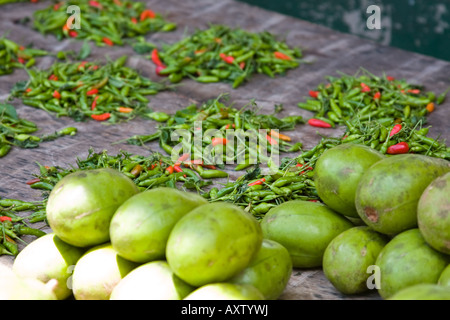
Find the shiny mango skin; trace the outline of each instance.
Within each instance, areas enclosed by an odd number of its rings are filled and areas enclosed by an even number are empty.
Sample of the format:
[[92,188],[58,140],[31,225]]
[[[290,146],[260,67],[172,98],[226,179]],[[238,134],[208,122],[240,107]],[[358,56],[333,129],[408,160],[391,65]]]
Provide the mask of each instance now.
[[308,268],[321,266],[324,252],[331,240],[344,231],[354,226],[348,219],[323,204],[314,202],[299,200],[291,200],[281,204],[267,212],[261,221],[264,238],[272,240],[277,242],[284,246],[290,253],[294,268]]
[[406,288],[402,290],[395,294],[387,300],[450,300],[450,287],[446,287],[435,284],[418,284]]
[[437,178],[425,189],[419,201],[417,210],[418,226],[427,243],[435,249],[446,254],[450,254],[450,172]]
[[450,171],[450,162],[446,160],[417,154],[402,154],[389,157],[377,162],[368,169],[360,180],[356,193],[355,203],[359,216],[368,226],[381,233],[393,236],[403,231],[417,227],[417,208],[419,200],[426,187],[436,178]]
[[249,213],[234,204],[223,202],[214,202],[197,207],[181,218],[174,226],[169,236],[166,249],[166,259],[175,274],[184,281],[193,286],[197,287],[214,282],[225,282],[247,267],[260,248],[263,238],[259,222]]
[[437,283],[442,272],[450,261],[450,256],[446,255],[435,250],[428,245],[417,227],[403,232],[393,237],[382,250],[378,256],[375,264],[380,268],[380,287],[378,291],[380,295],[383,299],[388,299],[396,293],[409,286],[426,283],[435,284]]
[[292,262],[288,251],[280,244],[272,240],[266,239],[264,238],[260,249],[254,258],[244,270],[228,281],[232,283],[245,284],[252,285],[262,293],[266,300],[275,300],[282,294],[289,280],[292,273]]
[[379,254],[389,240],[386,236],[380,234],[366,226],[357,226],[343,232],[332,240],[325,251],[323,261],[323,270],[326,277],[333,285],[336,289],[345,294],[358,294],[368,291],[367,281],[371,274],[367,272],[369,266],[374,265]]
[[263,294],[259,292],[256,288],[252,286],[247,284],[243,284],[229,283],[221,282],[223,283],[211,283],[200,287],[194,291],[184,298],[184,300],[265,300]]
[[365,145],[346,143],[329,149],[324,152],[319,158],[316,163],[314,171],[314,180],[317,192],[321,200],[333,210],[346,216],[358,218],[359,216],[355,206],[356,189],[361,178],[367,169],[375,163],[385,158],[383,154]]
[[112,245],[119,255],[128,260],[140,263],[144,263],[165,258],[166,245],[170,232],[178,220],[193,209],[199,206],[207,203],[207,200],[195,193],[185,192],[177,189],[165,187],[161,187],[142,192],[128,199],[117,209],[112,218],[110,226],[110,236]]
[[74,246],[83,247],[88,247],[101,244],[110,241],[109,230],[111,218],[119,206],[126,200],[140,191],[132,180],[117,170],[106,168],[98,169],[78,171],[67,175],[56,184],[50,194],[47,205],[47,218],[52,231],[62,240]]

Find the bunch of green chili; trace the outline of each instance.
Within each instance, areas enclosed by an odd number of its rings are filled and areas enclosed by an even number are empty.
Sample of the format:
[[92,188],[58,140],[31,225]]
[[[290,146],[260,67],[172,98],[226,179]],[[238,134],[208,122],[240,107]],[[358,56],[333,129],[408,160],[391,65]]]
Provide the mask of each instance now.
[[14,71],[15,68],[19,68],[30,67],[34,65],[36,57],[48,55],[47,51],[25,47],[20,45],[15,42],[8,39],[3,36],[0,40],[0,76],[10,74]]
[[[85,39],[94,41],[99,46],[104,46],[123,45],[126,38],[133,38],[150,33],[171,31],[176,28],[176,24],[167,21],[158,13],[146,8],[144,3],[126,0],[70,0],[68,1],[59,1],[48,7],[34,12],[34,25],[35,29],[44,34],[54,34],[58,40],[65,38]],[[75,16],[76,11],[69,10],[72,5],[78,8],[80,17]]]
[[376,76],[361,68],[354,76],[341,73],[341,77],[327,76],[327,83],[322,83],[314,90],[309,91],[310,98],[305,102],[297,103],[300,108],[314,112],[314,116],[308,123],[313,126],[324,127],[333,127],[337,124],[343,124],[347,121],[377,120],[386,125],[401,121],[413,125],[419,122],[425,123],[427,115],[434,110],[436,104],[441,104],[445,97],[446,92],[437,97],[434,92],[425,92],[422,86],[411,84],[403,80],[398,80],[390,76]]
[[7,104],[0,104],[0,157],[6,156],[13,146],[16,146],[22,148],[33,148],[38,147],[41,142],[54,140],[60,137],[68,135],[72,136],[77,133],[77,129],[74,127],[67,127],[51,134],[39,136],[31,134],[38,130],[37,124],[19,117],[14,106]]
[[262,73],[272,77],[278,74],[284,74],[290,69],[298,67],[301,61],[302,54],[299,48],[290,48],[285,42],[276,40],[275,36],[268,32],[252,33],[239,28],[233,28],[222,25],[212,25],[207,30],[197,30],[191,35],[172,45],[164,45],[160,51],[156,49],[152,51],[151,59],[157,67],[156,71],[161,76],[167,75],[172,82],[176,83],[187,77],[203,83],[216,82],[230,82],[233,88],[237,88],[246,81],[255,73]]
[[10,95],[20,98],[25,105],[42,109],[57,116],[68,116],[77,121],[81,121],[91,118],[98,121],[107,121],[112,124],[122,120],[129,120],[138,115],[144,115],[148,113],[147,106],[149,100],[146,96],[156,94],[168,87],[162,83],[154,82],[142,76],[134,69],[125,66],[127,56],[122,56],[116,60],[100,65],[94,62],[81,61],[76,63],[66,62],[56,62],[48,70],[36,70],[28,69],[29,80],[18,82]]

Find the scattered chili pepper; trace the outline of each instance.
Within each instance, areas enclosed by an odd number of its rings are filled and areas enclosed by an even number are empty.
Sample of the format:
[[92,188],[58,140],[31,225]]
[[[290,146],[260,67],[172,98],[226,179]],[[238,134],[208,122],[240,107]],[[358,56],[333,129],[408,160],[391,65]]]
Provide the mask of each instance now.
[[409,146],[407,142],[401,142],[387,148],[387,153],[390,154],[401,154],[408,153],[409,150]]
[[319,92],[320,91],[315,91],[311,90],[310,89],[309,94],[312,98],[318,98]]
[[277,51],[275,51],[274,54],[275,58],[283,60],[291,60],[293,59],[289,56],[281,52]]
[[11,217],[5,216],[0,216],[0,222],[8,221],[12,221]]
[[396,124],[396,126],[395,124],[390,132],[389,136],[391,137],[396,134],[402,129],[402,125],[400,124]]
[[97,121],[104,121],[108,120],[111,116],[111,114],[109,113],[105,113],[101,114],[95,114],[91,115],[91,118]]
[[435,106],[433,102],[431,102],[426,105],[426,110],[430,113],[434,111]]
[[308,120],[308,124],[315,127],[327,128],[331,128],[332,126],[332,125],[322,120],[314,118],[312,118]]
[[102,40],[104,43],[110,46],[113,46],[114,44],[114,42],[110,39],[106,37],[103,37]]

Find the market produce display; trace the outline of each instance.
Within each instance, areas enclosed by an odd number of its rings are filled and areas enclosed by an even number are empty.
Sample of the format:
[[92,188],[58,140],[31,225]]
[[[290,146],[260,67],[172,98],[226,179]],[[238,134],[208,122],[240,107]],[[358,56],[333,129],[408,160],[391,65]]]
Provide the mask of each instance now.
[[279,74],[284,74],[290,69],[297,68],[301,64],[302,53],[299,48],[291,48],[283,41],[278,41],[274,35],[267,31],[256,33],[249,32],[240,28],[234,28],[224,25],[211,24],[209,28],[204,30],[196,30],[193,34],[174,44],[165,44],[160,51],[156,47],[152,52],[150,58],[156,66],[156,73],[162,76],[168,76],[171,82],[176,83],[187,77],[202,83],[225,82],[230,83],[233,89],[245,84],[254,74],[265,74],[272,78]]
[[12,90],[11,95],[22,100],[23,104],[44,110],[58,117],[67,116],[77,121],[83,121],[89,118],[98,121],[106,121],[114,123],[131,119],[138,115],[145,115],[151,112],[147,105],[149,101],[146,96],[155,94],[167,88],[163,83],[153,81],[140,75],[138,71],[125,66],[127,56],[122,56],[116,60],[100,65],[95,62],[82,61],[78,62],[56,62],[47,70],[27,69],[29,80],[18,82]]
[[[449,300],[450,287],[449,207],[450,149],[443,138],[429,136],[428,116],[440,109],[448,90],[438,95],[420,86],[385,74],[377,76],[362,68],[354,75],[329,76],[294,111],[283,117],[284,105],[275,103],[273,113],[263,115],[254,97],[245,106],[227,102],[228,93],[169,112],[152,111],[147,97],[168,89],[177,91],[186,77],[196,81],[203,88],[214,82],[227,82],[241,101],[242,85],[261,73],[275,79],[302,64],[302,50],[277,39],[269,30],[257,33],[220,24],[209,24],[208,29],[198,29],[179,41],[151,43],[144,36],[151,33],[175,30],[176,25],[139,2],[111,0],[98,1],[76,0],[56,3],[33,14],[34,26],[40,33],[85,41],[79,53],[61,51],[54,53],[22,47],[5,38],[0,39],[1,74],[11,74],[16,67],[23,67],[30,79],[18,81],[9,94],[24,104],[72,121],[97,120],[118,126],[138,116],[150,133],[123,138],[123,131],[113,143],[147,147],[158,144],[163,153],[145,147],[140,155],[122,149],[116,154],[89,148],[87,158],[76,157],[74,165],[55,165],[55,161],[36,164],[38,169],[23,186],[40,192],[40,200],[0,198],[0,255],[11,256],[12,269],[0,268],[0,300],[276,300],[282,297],[295,271],[318,270],[341,297],[352,298],[375,292],[383,300]],[[68,127],[47,135],[36,135],[39,126],[18,116],[15,106],[5,103],[0,104],[0,158],[7,155],[11,147],[34,148],[44,142],[68,135],[78,138],[77,127]],[[86,60],[90,55],[89,41],[116,51],[115,46],[130,44],[136,54],[149,54],[161,82],[155,82],[126,66],[128,54],[116,60]],[[307,150],[294,131],[317,130],[321,140]],[[83,9],[83,29],[68,28],[76,20],[66,11],[70,4]],[[31,67],[39,55],[57,56],[48,69]],[[187,91],[181,91],[177,98],[196,102]],[[272,158],[271,151],[285,153],[278,163]],[[332,129],[343,129],[338,135]]]
[[[69,1],[59,1],[48,7],[34,12],[33,17],[34,28],[43,34],[52,34],[59,40],[66,38],[83,39],[92,40],[99,46],[105,46],[124,45],[127,40],[150,33],[171,31],[176,28],[176,24],[168,21],[158,13],[146,8],[144,3],[136,1],[112,0],[103,0],[99,1],[91,0],[71,0]],[[76,6],[78,11],[83,16],[68,15],[68,11],[72,14],[76,13],[75,9],[70,10],[71,6]]]

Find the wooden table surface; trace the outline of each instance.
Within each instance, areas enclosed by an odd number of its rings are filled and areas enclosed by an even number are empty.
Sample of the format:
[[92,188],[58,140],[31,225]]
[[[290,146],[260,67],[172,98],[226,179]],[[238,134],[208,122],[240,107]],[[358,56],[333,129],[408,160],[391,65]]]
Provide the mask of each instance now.
[[[227,83],[202,84],[189,80],[183,80],[176,90],[151,96],[150,108],[171,113],[194,102],[199,103],[229,92],[230,102],[235,101],[237,107],[242,106],[254,99],[263,112],[272,112],[275,104],[281,104],[285,107],[281,115],[302,115],[307,120],[313,113],[297,108],[297,103],[305,100],[309,90],[325,80],[324,76],[337,75],[337,70],[352,75],[362,67],[377,75],[387,74],[414,83],[425,85],[427,89],[440,94],[450,85],[450,63],[429,57],[384,46],[353,36],[337,32],[311,23],[230,0],[217,1],[213,0],[146,0],[147,7],[166,15],[167,19],[177,23],[178,27],[174,32],[147,35],[146,39],[156,44],[176,42],[197,28],[204,29],[211,23],[240,27],[253,32],[267,31],[284,38],[289,45],[302,48],[306,63],[282,76],[272,79],[264,75],[256,75],[246,84],[234,90]],[[20,116],[37,123],[41,130],[36,133],[50,133],[68,126],[77,126],[78,134],[73,137],[64,137],[52,142],[43,143],[37,149],[25,149],[13,148],[7,156],[0,159],[0,197],[21,199],[28,201],[40,200],[40,192],[32,189],[26,183],[38,169],[36,162],[46,165],[66,167],[70,164],[74,165],[77,157],[85,158],[90,147],[98,152],[106,149],[112,156],[122,150],[136,154],[147,155],[151,151],[143,147],[112,143],[136,134],[148,134],[154,132],[157,123],[140,119],[117,125],[106,125],[92,121],[77,123],[68,118],[55,118],[43,111],[22,105],[17,99],[11,103],[17,107]],[[52,35],[45,37],[29,26],[17,24],[18,20],[26,16],[31,17],[33,11],[50,5],[49,0],[37,3],[19,3],[0,6],[0,34],[7,34],[10,39],[23,44],[33,43],[34,47],[51,51],[79,49],[83,42],[72,40],[57,41]],[[280,299],[285,300],[349,299],[380,299],[377,292],[372,291],[362,295],[348,296],[339,293],[324,276],[321,268],[311,269],[295,269],[290,281]],[[145,76],[158,81],[153,63],[136,53],[129,47],[98,48],[92,44],[92,54],[89,59],[103,61],[108,57],[115,59],[125,54],[129,56],[127,65],[137,69]],[[301,141],[306,149],[313,147],[320,139],[319,134],[338,137],[343,131],[342,127],[334,129],[319,129],[300,124],[291,134],[295,141]],[[450,126],[446,123],[450,118],[450,99],[429,116],[430,136],[450,140]],[[26,72],[18,70],[11,75],[0,77],[0,101],[6,100],[13,85],[18,81],[27,79]],[[38,60],[37,68],[47,68],[53,63],[53,58],[45,57]],[[0,256],[0,263],[11,265],[13,260],[6,256]],[[156,143],[148,145],[153,150],[162,152]]]

